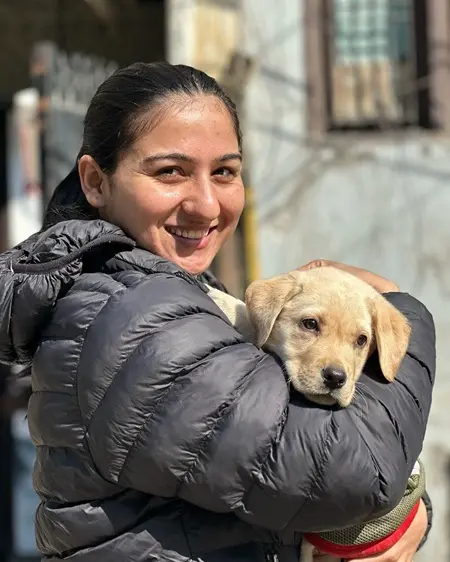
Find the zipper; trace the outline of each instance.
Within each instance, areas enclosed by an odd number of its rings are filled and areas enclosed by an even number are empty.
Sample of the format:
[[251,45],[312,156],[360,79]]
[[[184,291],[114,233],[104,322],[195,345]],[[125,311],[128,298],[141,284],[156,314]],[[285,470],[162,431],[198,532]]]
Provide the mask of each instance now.
[[277,553],[270,550],[271,551],[266,551],[265,556],[266,561],[269,562],[279,562],[279,558]]
[[279,544],[276,542],[274,542],[269,545],[265,546],[265,556],[266,562],[279,562]]

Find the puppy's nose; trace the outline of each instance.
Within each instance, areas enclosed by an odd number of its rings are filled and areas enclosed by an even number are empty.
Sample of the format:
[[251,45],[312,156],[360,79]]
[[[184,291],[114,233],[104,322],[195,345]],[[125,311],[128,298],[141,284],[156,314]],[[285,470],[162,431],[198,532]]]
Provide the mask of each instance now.
[[343,387],[347,379],[346,373],[341,369],[334,367],[327,367],[322,370],[322,375],[325,386],[331,390],[335,390]]

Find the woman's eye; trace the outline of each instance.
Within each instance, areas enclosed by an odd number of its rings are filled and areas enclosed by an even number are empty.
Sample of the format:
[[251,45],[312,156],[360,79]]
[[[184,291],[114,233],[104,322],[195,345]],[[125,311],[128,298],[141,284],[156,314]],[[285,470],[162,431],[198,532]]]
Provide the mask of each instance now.
[[157,175],[160,176],[176,176],[181,174],[181,172],[179,168],[173,167],[167,167],[169,168],[164,168],[160,170],[158,170]]
[[302,320],[302,323],[303,327],[310,331],[316,331],[316,333],[319,329],[318,321],[312,318],[307,318]]
[[236,176],[236,171],[229,168],[228,168],[223,167],[213,172],[215,176],[219,176],[225,178],[232,178]]

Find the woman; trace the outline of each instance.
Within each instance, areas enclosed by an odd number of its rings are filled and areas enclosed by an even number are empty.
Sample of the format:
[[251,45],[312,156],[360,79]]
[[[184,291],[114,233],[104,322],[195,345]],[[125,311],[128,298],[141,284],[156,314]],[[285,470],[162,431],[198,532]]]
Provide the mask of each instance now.
[[[302,532],[338,528],[379,516],[398,503],[421,447],[430,406],[435,356],[435,336],[432,318],[423,305],[378,276],[355,270],[380,290],[410,319],[412,330],[411,346],[396,383],[387,386],[367,374],[353,405],[344,411],[315,407],[298,396],[290,397],[283,371],[275,358],[250,345],[229,325],[204,290],[203,280],[215,283],[207,268],[236,226],[243,208],[241,137],[235,106],[212,79],[194,68],[164,64],[136,64],[116,72],[99,88],[86,115],[83,145],[75,168],[56,190],[48,209],[43,231],[1,257],[0,361],[32,365],[33,390],[28,415],[31,434],[38,450],[33,483],[42,500],[36,516],[37,545],[47,560],[121,562],[202,560],[206,562],[238,561],[297,560]],[[423,504],[414,523],[393,551],[373,560],[410,561],[425,532],[427,518]]]

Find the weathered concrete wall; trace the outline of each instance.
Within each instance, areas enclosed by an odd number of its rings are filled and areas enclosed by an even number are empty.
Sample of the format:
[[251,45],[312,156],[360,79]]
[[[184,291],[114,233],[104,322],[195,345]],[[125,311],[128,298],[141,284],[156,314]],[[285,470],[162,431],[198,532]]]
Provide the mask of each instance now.
[[276,266],[280,272],[320,255],[368,268],[395,279],[404,290],[413,293],[433,311],[438,333],[438,379],[424,457],[427,467],[429,490],[436,504],[436,523],[428,554],[432,560],[448,560],[449,552],[445,537],[449,536],[448,503],[450,496],[450,442],[447,429],[450,423],[450,349],[448,345],[450,334],[450,224],[447,216],[450,205],[450,165],[448,158],[450,143],[436,139],[414,137],[366,146],[360,142],[342,156],[334,150],[327,149],[321,154],[325,161],[319,164],[320,171],[310,184],[297,190],[290,200],[288,212],[275,212],[269,220],[264,220],[266,237],[274,242],[265,259],[267,273],[273,263],[273,255],[283,255],[280,239],[298,241],[297,248],[286,253]]
[[263,9],[260,0],[245,0],[244,48],[257,59],[257,72],[247,96],[247,134],[250,138],[253,182],[257,195],[261,267],[263,276],[271,276],[298,266],[314,258],[331,258],[368,268],[393,279],[425,303],[433,311],[438,331],[438,376],[432,412],[423,456],[428,473],[428,489],[433,499],[435,519],[432,535],[422,553],[414,559],[418,561],[450,561],[449,531],[450,471],[450,407],[450,223],[448,218],[450,206],[450,140],[436,135],[407,132],[389,136],[327,136],[322,139],[310,139],[305,126],[306,78],[302,35],[303,3],[286,0],[266,0]]
[[[438,336],[438,377],[424,455],[428,478],[428,488],[435,505],[436,520],[432,537],[422,560],[449,560],[448,538],[450,523],[448,516],[450,492],[450,440],[447,432],[450,422],[450,348],[448,344],[450,336],[450,223],[448,218],[450,206],[450,164],[449,160],[450,142],[440,139],[413,137],[370,143],[357,142],[314,150],[316,161],[299,164],[296,185],[283,197],[282,189],[271,197],[272,203],[260,207],[260,243],[263,274],[268,276],[291,269],[318,257],[330,258],[371,269],[395,280],[403,290],[410,292],[425,303],[434,314]],[[277,161],[271,163],[277,169]]]
[[167,40],[167,57],[170,62],[177,64],[188,64],[200,69],[219,80],[222,78],[231,56],[238,45],[241,26],[240,21],[240,14],[236,2],[215,0],[167,0],[166,4],[168,33]]

